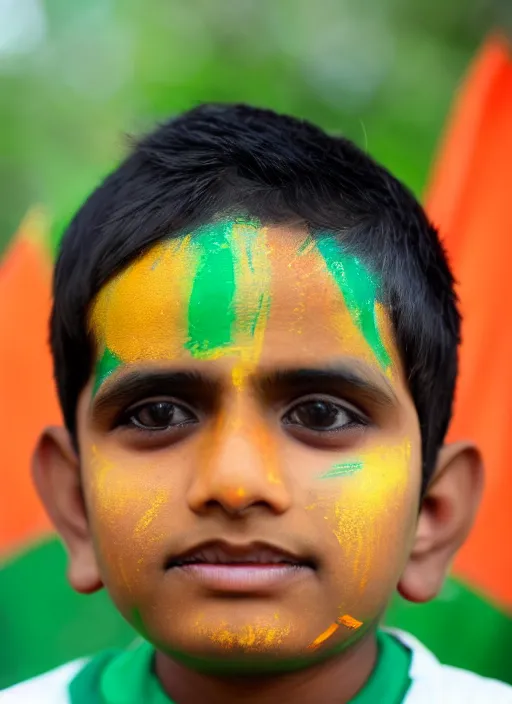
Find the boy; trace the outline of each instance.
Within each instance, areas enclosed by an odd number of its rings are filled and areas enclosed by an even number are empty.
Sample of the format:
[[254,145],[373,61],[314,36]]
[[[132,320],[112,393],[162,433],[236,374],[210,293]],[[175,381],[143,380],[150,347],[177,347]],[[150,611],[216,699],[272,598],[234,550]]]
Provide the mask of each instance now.
[[436,234],[414,197],[393,177],[345,139],[332,138],[308,123],[245,106],[203,105],[166,124],[144,140],[80,209],[64,238],[55,273],[51,339],[56,381],[66,427],[46,429],[35,452],[34,472],[37,488],[70,553],[69,580],[77,591],[88,594],[106,586],[119,611],[143,637],[133,649],[72,663],[7,691],[2,702],[227,704],[231,702],[330,703],[512,702],[510,687],[441,665],[411,636],[380,631],[378,624],[394,589],[416,603],[435,597],[453,557],[470,529],[481,492],[482,470],[478,451],[469,444],[443,445],[456,381],[459,322],[452,277]]

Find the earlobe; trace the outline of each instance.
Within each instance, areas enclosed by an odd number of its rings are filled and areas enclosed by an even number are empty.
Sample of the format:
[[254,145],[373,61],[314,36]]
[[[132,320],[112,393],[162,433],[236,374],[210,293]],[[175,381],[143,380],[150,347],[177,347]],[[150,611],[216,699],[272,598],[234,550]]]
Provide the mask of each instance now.
[[473,524],[480,501],[483,485],[483,467],[479,450],[469,443],[459,442],[442,447],[438,455],[438,460],[434,474],[422,503],[413,547],[408,561],[398,585],[398,590],[403,597],[414,602],[424,602],[434,598],[441,588],[454,556],[467,537]]
[[66,544],[69,556],[68,578],[74,589],[82,593],[91,593],[101,588],[102,584],[90,534],[86,511],[81,487],[79,459],[74,449],[69,434],[64,427],[49,427],[41,435],[33,455],[32,466],[32,474],[37,491],[55,527]]

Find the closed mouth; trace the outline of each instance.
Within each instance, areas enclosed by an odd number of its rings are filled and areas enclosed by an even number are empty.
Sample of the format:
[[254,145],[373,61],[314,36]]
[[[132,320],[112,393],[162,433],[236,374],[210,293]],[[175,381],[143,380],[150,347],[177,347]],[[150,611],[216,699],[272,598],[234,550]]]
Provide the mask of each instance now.
[[214,566],[258,568],[258,567],[275,568],[279,567],[284,568],[288,567],[316,569],[316,564],[309,558],[300,557],[269,543],[256,542],[241,544],[227,542],[220,540],[217,540],[202,544],[175,557],[170,557],[166,563],[166,569],[190,567],[197,565]]
[[271,593],[290,587],[295,581],[309,578],[316,567],[312,561],[299,557],[270,544],[264,543],[235,544],[222,541],[213,541],[198,546],[176,557],[171,558],[167,563],[167,573],[195,585],[206,593],[250,597]]
[[311,559],[306,559],[299,557],[270,544],[258,542],[245,544],[237,544],[221,541],[213,541],[198,546],[176,557],[170,558],[165,565],[167,569],[199,565],[228,566],[234,568],[238,566],[255,568],[260,567],[270,568],[275,567],[307,567],[316,570],[316,566]]

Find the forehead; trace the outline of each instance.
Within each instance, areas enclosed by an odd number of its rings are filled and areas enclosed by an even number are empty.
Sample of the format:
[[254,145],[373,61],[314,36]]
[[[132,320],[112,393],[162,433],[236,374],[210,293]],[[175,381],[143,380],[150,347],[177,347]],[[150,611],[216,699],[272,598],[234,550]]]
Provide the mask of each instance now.
[[206,225],[190,233],[158,243],[103,287],[96,298],[91,309],[90,324],[97,343],[99,357],[107,355],[111,361],[125,364],[153,360],[208,360],[231,356],[240,358],[248,364],[265,363],[285,364],[299,356],[301,363],[332,355],[345,354],[362,360],[389,375],[398,358],[386,312],[380,301],[380,288],[377,279],[360,259],[343,250],[343,246],[333,235],[317,233],[313,236],[304,229],[284,227],[263,227],[255,222],[237,219]]

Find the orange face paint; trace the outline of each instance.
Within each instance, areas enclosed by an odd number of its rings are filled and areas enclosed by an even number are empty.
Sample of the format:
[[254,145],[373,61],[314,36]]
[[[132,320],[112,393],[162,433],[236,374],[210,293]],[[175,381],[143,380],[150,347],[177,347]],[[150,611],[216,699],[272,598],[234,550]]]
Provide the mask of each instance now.
[[358,630],[363,624],[362,622],[347,614],[345,614],[332,624],[313,641],[309,647],[310,650],[315,650],[326,641],[331,638],[341,625],[351,630]]

